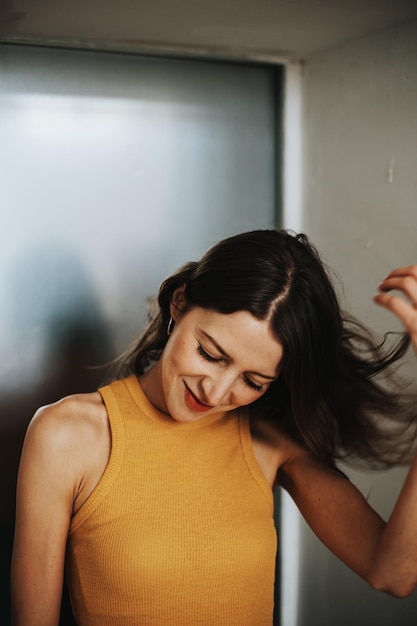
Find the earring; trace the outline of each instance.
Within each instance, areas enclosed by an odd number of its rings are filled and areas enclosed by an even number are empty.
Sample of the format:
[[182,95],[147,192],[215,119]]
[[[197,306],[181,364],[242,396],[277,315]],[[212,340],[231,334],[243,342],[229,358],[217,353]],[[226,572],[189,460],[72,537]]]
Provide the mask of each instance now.
[[171,317],[170,317],[167,328],[167,336],[170,336],[173,330],[175,324],[175,320]]

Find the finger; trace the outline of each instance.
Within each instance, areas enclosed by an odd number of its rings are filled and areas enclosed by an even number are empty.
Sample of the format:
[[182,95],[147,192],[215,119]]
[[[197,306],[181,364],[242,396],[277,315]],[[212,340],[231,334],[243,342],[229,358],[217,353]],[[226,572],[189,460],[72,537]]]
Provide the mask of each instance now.
[[390,272],[386,278],[394,277],[398,277],[413,276],[417,279],[417,264],[413,264],[408,266],[397,268]]
[[374,301],[379,305],[384,307],[394,313],[402,322],[408,333],[417,335],[417,309],[411,305],[400,297],[385,293],[381,293],[374,297]]
[[412,265],[408,265],[404,267],[399,267],[394,270],[387,275],[378,287],[384,291],[390,289],[397,289],[398,282],[394,281],[400,281],[407,278],[411,285],[412,281],[417,281],[417,264]]
[[409,275],[401,276],[397,276],[389,275],[379,286],[379,290],[383,292],[389,292],[387,291],[397,290],[402,292],[411,300],[413,304],[417,304],[417,277]]

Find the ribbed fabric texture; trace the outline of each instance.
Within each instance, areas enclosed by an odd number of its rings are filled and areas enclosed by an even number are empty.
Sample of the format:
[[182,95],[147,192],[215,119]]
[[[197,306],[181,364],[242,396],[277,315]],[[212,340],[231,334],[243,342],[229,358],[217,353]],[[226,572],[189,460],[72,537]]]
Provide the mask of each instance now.
[[135,376],[100,389],[109,415],[112,437],[112,450],[107,468],[99,484],[72,521],[68,545],[67,574],[75,617],[80,626],[272,626],[276,539],[273,517],[273,500],[271,490],[254,457],[246,410],[206,416],[191,424],[175,422],[155,409],[148,401]]

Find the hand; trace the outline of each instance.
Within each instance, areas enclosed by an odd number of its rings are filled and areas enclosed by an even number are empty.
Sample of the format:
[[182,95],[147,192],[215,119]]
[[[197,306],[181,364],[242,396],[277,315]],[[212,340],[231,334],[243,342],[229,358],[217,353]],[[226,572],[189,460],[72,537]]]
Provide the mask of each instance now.
[[[375,302],[391,311],[400,319],[409,335],[414,348],[417,354],[417,264],[393,270],[383,281],[379,286],[380,293],[373,298]],[[388,293],[394,290],[402,292],[408,299],[408,301],[398,296]]]

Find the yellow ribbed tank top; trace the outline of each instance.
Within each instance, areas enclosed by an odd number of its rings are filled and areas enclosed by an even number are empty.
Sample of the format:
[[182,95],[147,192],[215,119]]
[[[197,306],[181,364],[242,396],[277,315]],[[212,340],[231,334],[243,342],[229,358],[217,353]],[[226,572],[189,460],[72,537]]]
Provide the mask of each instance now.
[[68,544],[67,575],[75,618],[80,626],[272,626],[276,543],[271,490],[254,457],[249,428],[248,412],[244,410],[202,417],[194,423],[178,423],[154,408],[146,398],[136,377],[131,376],[99,389],[108,411],[112,440],[112,449],[108,465],[97,487],[72,520]]

